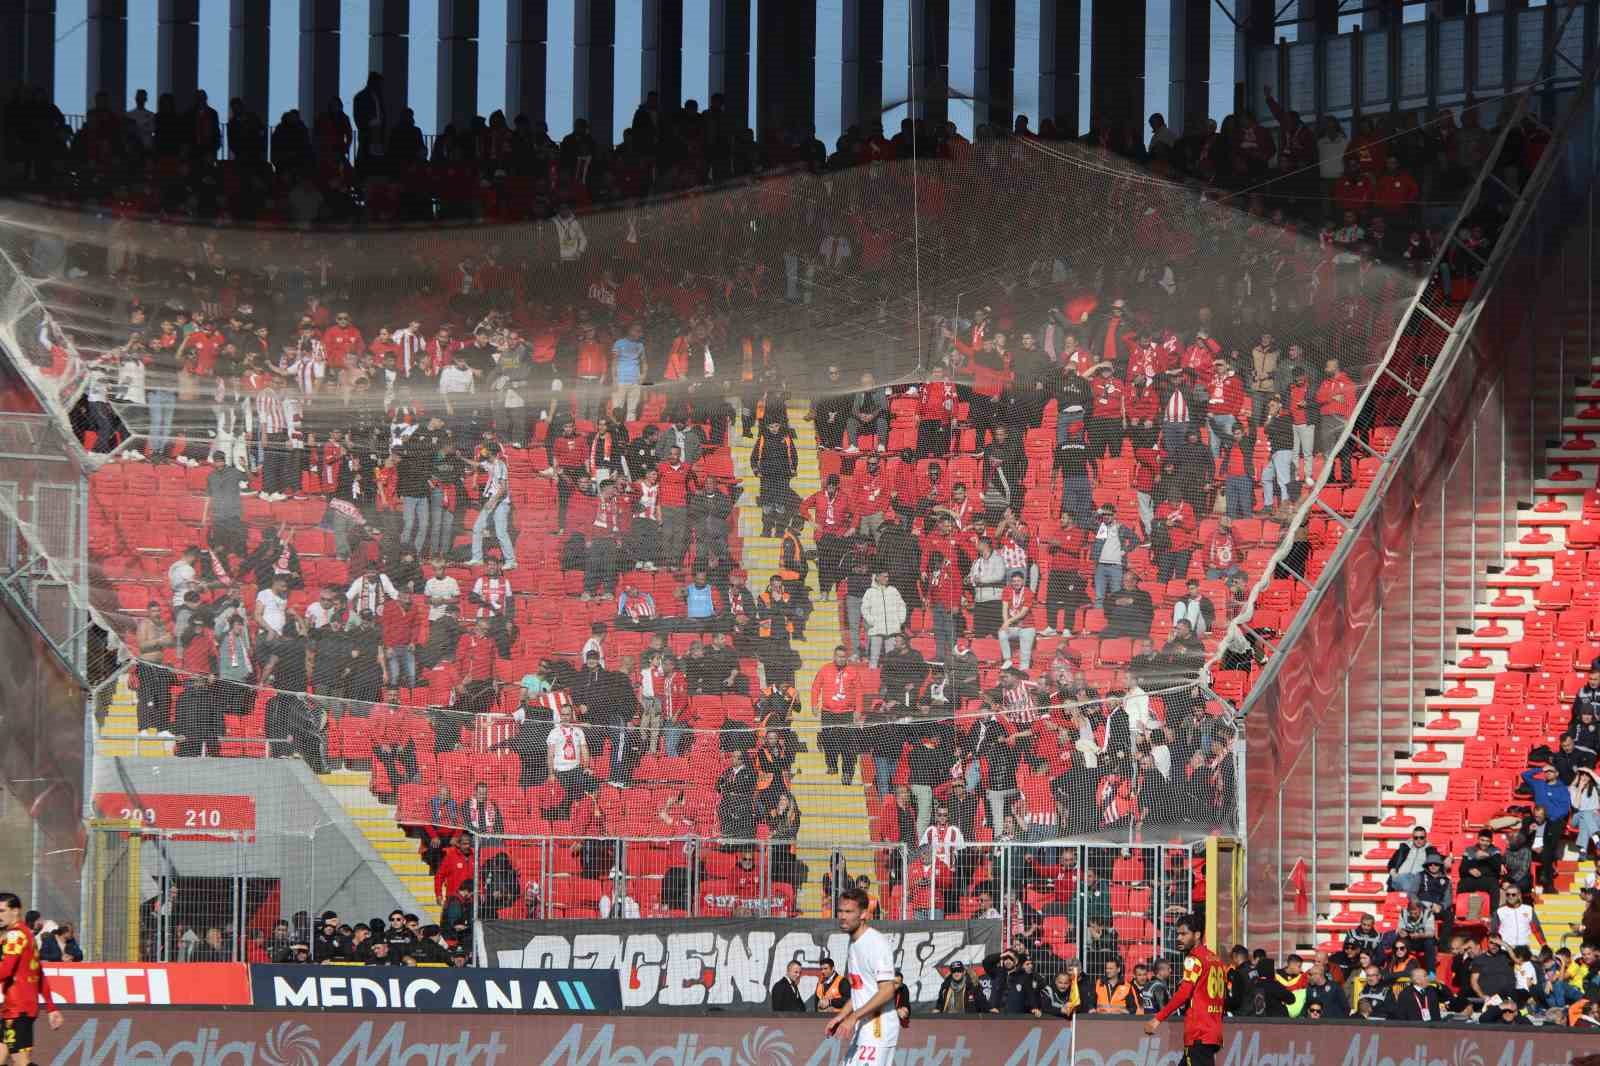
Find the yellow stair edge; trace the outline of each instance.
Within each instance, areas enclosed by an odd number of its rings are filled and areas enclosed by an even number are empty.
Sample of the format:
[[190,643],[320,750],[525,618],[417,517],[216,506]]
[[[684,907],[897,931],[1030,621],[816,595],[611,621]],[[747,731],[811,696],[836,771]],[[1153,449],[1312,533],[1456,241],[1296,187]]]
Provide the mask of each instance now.
[[[795,643],[803,662],[796,674],[796,691],[802,707],[795,720],[808,735],[809,750],[798,755],[795,765],[799,772],[791,788],[802,814],[798,845],[806,849],[830,849],[837,845],[865,844],[870,842],[870,817],[865,805],[865,793],[858,787],[845,788],[837,777],[826,774],[826,762],[814,735],[819,724],[810,707],[810,687],[818,669],[831,660],[831,649],[842,641],[837,602],[820,598],[814,586],[812,597],[814,609],[807,625],[806,640]],[[745,569],[758,581],[777,567],[780,539],[760,537],[761,518],[756,493],[748,492],[740,499],[739,514],[745,547]],[[800,467],[791,485],[802,498],[822,488],[813,425],[804,419],[806,408],[796,403],[788,410]],[[804,911],[820,906],[820,875],[814,864],[806,895],[818,897],[801,901]],[[745,448],[736,455],[741,473],[755,481]]]

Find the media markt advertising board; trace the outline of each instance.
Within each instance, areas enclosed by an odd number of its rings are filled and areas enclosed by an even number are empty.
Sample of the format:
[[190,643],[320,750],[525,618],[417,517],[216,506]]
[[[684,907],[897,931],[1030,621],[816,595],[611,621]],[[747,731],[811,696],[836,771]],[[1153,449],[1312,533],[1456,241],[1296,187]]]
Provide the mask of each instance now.
[[[847,1049],[840,1041],[824,1037],[816,1016],[599,1017],[439,1013],[371,1016],[346,1012],[86,1009],[70,1010],[63,1030],[40,1032],[34,1062],[59,1066],[843,1066]],[[1595,1048],[1594,1036],[1577,1030],[1428,1025],[1312,1023],[1251,1025],[1230,1023],[1217,1066],[1558,1066]],[[1169,1023],[1156,1037],[1145,1036],[1140,1021],[1090,1018],[1075,1024],[970,1017],[957,1020],[917,1018],[902,1035],[893,1066],[1181,1066],[1181,1022]]]
[[[765,1013],[771,986],[783,978],[787,963],[798,960],[807,971],[800,984],[800,995],[808,998],[815,989],[817,964],[827,956],[842,970],[849,940],[832,922],[770,919],[693,919],[672,921],[643,920],[566,922],[482,921],[478,962],[502,968],[569,969],[589,973],[604,971],[618,975],[623,1006],[631,1010],[707,1010]],[[932,1006],[951,962],[977,965],[1001,948],[1001,922],[990,920],[873,923],[889,939],[913,1005],[925,1009]]]
[[250,967],[251,998],[256,1008],[275,1009],[448,1012],[453,1011],[484,1011],[513,1013],[618,1011],[622,1006],[615,973],[568,970],[507,970],[503,969],[254,965]]

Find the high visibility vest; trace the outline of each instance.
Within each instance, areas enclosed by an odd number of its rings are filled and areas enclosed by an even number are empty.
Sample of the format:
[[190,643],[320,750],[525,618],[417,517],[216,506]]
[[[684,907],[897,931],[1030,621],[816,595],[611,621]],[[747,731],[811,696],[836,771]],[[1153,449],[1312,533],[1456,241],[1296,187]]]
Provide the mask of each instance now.
[[[767,610],[762,610],[758,631],[760,637],[767,638],[773,637],[773,613]],[[759,602],[764,608],[769,608],[774,606],[787,607],[789,600],[786,595],[774,603],[769,592],[762,592]],[[786,635],[793,635],[793,623],[789,616],[783,615],[783,624]]]
[[803,580],[809,571],[804,556],[804,550],[797,535],[791,530],[784,533],[780,548],[780,566],[778,574],[785,581]]
[[[755,353],[755,347],[750,338],[745,338],[742,343],[742,361],[741,380],[745,382],[753,382],[757,375],[754,361]],[[769,366],[772,347],[771,338],[762,338],[760,343],[761,351],[761,367],[763,371]]]

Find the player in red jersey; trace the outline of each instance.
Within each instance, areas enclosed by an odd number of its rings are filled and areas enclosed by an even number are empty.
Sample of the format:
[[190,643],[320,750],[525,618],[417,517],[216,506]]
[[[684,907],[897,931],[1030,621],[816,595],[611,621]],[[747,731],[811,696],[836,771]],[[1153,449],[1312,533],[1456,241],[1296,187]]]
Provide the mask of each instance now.
[[0,1038],[0,1066],[7,1063],[28,1066],[33,1045],[33,1031],[41,1000],[46,1004],[48,1023],[52,1029],[60,1029],[64,1019],[51,1001],[47,980],[40,966],[32,932],[22,921],[23,912],[20,898],[14,894],[0,892],[0,979]]
[[1224,962],[1202,943],[1203,936],[1199,919],[1186,915],[1179,918],[1176,924],[1178,945],[1185,953],[1182,977],[1177,991],[1170,1001],[1146,1023],[1146,1034],[1155,1035],[1164,1021],[1179,1009],[1188,1007],[1184,1020],[1185,1066],[1212,1066],[1223,1041],[1223,1020],[1228,971]]

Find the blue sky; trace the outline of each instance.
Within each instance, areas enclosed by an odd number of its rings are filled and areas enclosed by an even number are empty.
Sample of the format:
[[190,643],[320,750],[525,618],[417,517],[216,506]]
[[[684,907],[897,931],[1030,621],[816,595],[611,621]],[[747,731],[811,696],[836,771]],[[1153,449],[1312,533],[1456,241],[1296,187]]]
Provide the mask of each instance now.
[[[431,0],[412,0],[409,72],[412,106],[424,131],[436,130],[434,95],[437,67],[438,4]],[[558,136],[572,124],[573,0],[548,0],[549,31],[547,112],[550,129]],[[57,0],[56,98],[65,113],[80,113],[86,109],[83,61],[88,0]],[[299,0],[271,0],[269,109],[271,122],[297,103]],[[483,114],[504,106],[506,97],[504,54],[507,0],[480,0],[478,111]],[[838,93],[821,91],[831,78],[836,85],[842,45],[837,23],[844,0],[819,0],[817,134],[831,146],[840,128]],[[623,129],[639,99],[640,0],[618,0],[614,129]],[[209,0],[201,4],[199,84],[221,110],[228,96],[229,3]],[[1169,20],[1171,0],[1147,0],[1146,111],[1167,111],[1170,63]],[[708,56],[712,0],[684,0],[684,95],[704,102],[709,94]],[[129,0],[128,97],[140,86],[155,94],[157,0]],[[341,0],[341,23],[355,31],[341,34],[339,81],[346,108],[366,77],[369,0]],[[1018,112],[1038,118],[1036,46],[1040,0],[1017,0],[1018,64],[1014,73]],[[885,0],[885,101],[902,100],[909,94],[904,71],[910,0]],[[958,30],[972,25],[980,0],[950,0],[952,29],[950,52],[952,88],[970,93],[974,60],[970,36]],[[1210,112],[1217,116],[1231,109],[1234,41],[1232,26],[1218,14],[1212,18],[1212,66],[1219,76],[1212,81]],[[1082,3],[1081,64],[1087,70],[1090,48],[1089,17],[1091,3]],[[970,106],[955,104],[950,116],[970,137],[974,121]],[[1088,115],[1088,78],[1080,81],[1080,116]],[[885,126],[896,127],[903,109],[885,114]]]

